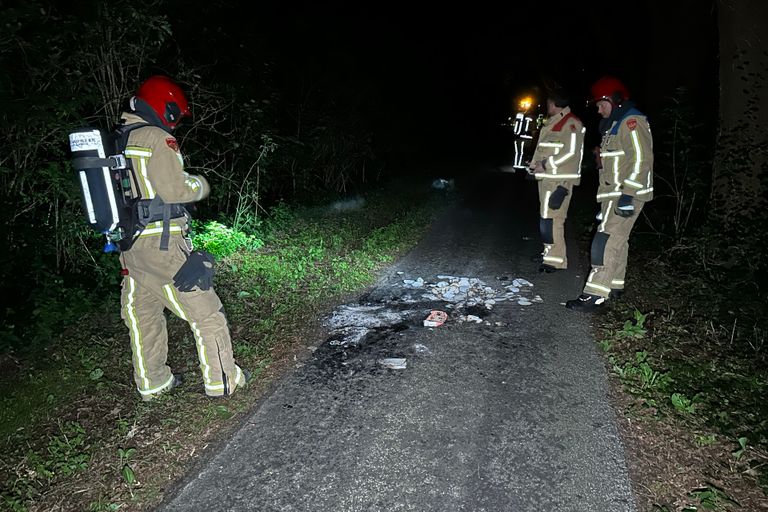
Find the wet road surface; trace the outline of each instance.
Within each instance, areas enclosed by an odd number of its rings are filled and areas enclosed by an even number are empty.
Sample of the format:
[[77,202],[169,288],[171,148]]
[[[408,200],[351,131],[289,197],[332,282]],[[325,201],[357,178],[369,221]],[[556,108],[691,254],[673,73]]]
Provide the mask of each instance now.
[[[419,245],[382,275],[377,285],[355,303],[337,311],[354,319],[349,326],[337,320],[324,340],[306,340],[318,347],[306,364],[285,377],[220,452],[188,478],[159,509],[170,511],[541,511],[615,512],[636,510],[630,490],[623,450],[606,396],[606,372],[589,333],[588,317],[565,309],[561,303],[579,294],[588,264],[573,243],[569,248],[570,271],[539,275],[529,257],[539,251],[535,184],[507,174],[487,173],[463,189],[464,199],[439,219]],[[450,282],[449,277],[477,279],[487,293],[445,302],[429,291]],[[426,328],[421,323],[432,308],[446,311],[451,318],[441,327]],[[509,294],[515,278],[529,281],[534,287],[518,286],[522,302]],[[381,361],[387,358],[405,359],[405,369],[389,369]],[[483,322],[459,321],[472,313]],[[423,278],[424,287],[403,284]]]

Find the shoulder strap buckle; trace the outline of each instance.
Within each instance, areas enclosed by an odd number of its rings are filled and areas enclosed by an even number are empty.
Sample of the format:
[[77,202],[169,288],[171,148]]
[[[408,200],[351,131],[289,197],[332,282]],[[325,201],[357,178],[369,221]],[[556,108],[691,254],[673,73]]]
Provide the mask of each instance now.
[[109,165],[109,170],[122,170],[128,168],[128,163],[125,155],[121,153],[121,154],[112,155],[108,157]]

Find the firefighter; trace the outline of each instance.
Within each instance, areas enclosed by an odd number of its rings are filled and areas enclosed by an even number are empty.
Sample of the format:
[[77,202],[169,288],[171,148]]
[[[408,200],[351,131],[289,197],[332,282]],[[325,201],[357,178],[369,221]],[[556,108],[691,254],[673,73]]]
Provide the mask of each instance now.
[[646,116],[636,109],[624,84],[614,77],[607,76],[600,79],[591,88],[592,96],[601,117],[599,128],[602,138],[599,154],[602,166],[599,172],[599,183],[597,197],[600,209],[597,219],[599,223],[591,248],[591,259],[592,267],[582,294],[576,299],[567,301],[566,308],[582,311],[593,311],[604,305],[609,298],[618,299],[623,294],[630,232],[645,204],[653,198],[653,146],[650,128]]
[[534,120],[529,113],[533,105],[533,99],[529,96],[524,96],[518,103],[518,111],[516,114],[512,125],[514,137],[514,158],[512,167],[516,169],[526,169],[526,157],[529,153],[532,142],[534,137],[533,132],[535,128]]
[[204,177],[187,174],[177,141],[172,132],[182,118],[190,116],[189,104],[183,90],[167,77],[153,76],[142,84],[130,102],[131,111],[122,113],[122,123],[147,123],[130,132],[125,154],[132,164],[135,193],[148,200],[158,198],[169,207],[164,219],[149,223],[138,235],[130,249],[121,253],[123,276],[121,303],[121,315],[129,330],[133,357],[134,379],[142,399],[146,401],[181,384],[180,375],[174,375],[167,364],[168,342],[164,307],[189,323],[194,336],[206,395],[214,397],[227,396],[246,383],[250,375],[235,364],[227,322],[220,299],[212,288],[213,258],[205,252],[194,251],[187,233],[189,217],[181,205],[201,200],[209,194],[210,187]]
[[567,268],[567,258],[564,234],[564,226],[573,188],[580,183],[580,174],[585,129],[582,123],[570,110],[568,97],[564,90],[556,90],[549,94],[547,101],[547,111],[548,117],[540,131],[539,138],[529,169],[539,182],[538,186],[540,206],[540,233],[544,247],[538,272],[550,273]]

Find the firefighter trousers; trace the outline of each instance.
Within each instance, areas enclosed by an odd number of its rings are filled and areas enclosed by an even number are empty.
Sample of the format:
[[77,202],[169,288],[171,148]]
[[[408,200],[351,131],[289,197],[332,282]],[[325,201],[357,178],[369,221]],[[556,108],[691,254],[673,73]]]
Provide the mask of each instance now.
[[616,199],[601,203],[601,220],[592,243],[591,252],[592,268],[583,291],[584,293],[608,298],[611,290],[624,290],[629,243],[628,242],[631,231],[642,210],[644,202],[634,201],[634,214],[630,217],[623,217],[615,213]]
[[[540,218],[540,233],[544,248],[542,254],[542,262],[555,268],[562,269],[567,269],[567,251],[564,234],[564,226],[572,195],[573,185],[567,182],[554,184],[543,179],[539,184]],[[560,185],[569,192],[561,201],[552,201],[555,192]]]
[[181,235],[173,235],[170,241],[168,251],[159,251],[159,238],[155,236],[140,237],[132,248],[121,255],[122,266],[128,273],[123,279],[121,301],[121,316],[129,330],[133,358],[134,380],[143,399],[148,400],[154,395],[171,387],[175,381],[170,368],[167,364],[168,342],[164,309],[168,309],[177,316],[189,323],[194,337],[206,394],[210,396],[230,395],[237,387],[245,384],[245,376],[234,360],[229,330],[221,301],[213,289],[203,290],[196,287],[190,292],[181,292],[173,286],[173,277],[186,260],[191,248]]

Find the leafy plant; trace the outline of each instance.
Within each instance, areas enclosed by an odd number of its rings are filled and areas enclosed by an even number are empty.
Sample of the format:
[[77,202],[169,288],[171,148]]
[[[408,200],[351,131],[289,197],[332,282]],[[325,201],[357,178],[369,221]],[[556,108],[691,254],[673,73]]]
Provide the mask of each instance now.
[[744,437],[739,437],[737,440],[740,448],[731,453],[736,460],[740,460],[743,456],[747,448],[748,442],[748,438]]
[[121,471],[121,474],[124,480],[129,487],[133,487],[136,483],[136,478],[134,470],[127,464],[123,464]]
[[121,466],[131,458],[136,452],[136,448],[127,448],[129,449],[118,448],[118,453],[120,460],[120,464]]
[[654,390],[663,390],[671,381],[671,376],[667,373],[662,373],[654,369],[647,361],[648,355],[647,351],[637,351],[635,354],[635,360],[628,362],[621,366],[614,362],[613,371],[627,384],[639,383],[639,391],[648,392]]
[[[689,495],[693,498],[697,499],[703,510],[725,511],[728,504],[739,505],[725,491],[713,485],[709,484],[708,486],[693,490]],[[687,508],[693,511],[697,510],[696,506]]]
[[252,235],[248,235],[241,231],[229,227],[216,221],[209,221],[201,226],[199,232],[195,234],[193,241],[194,245],[203,249],[218,258],[223,258],[231,255],[241,249],[253,251],[263,246],[263,241]]
[[716,442],[717,436],[714,434],[709,434],[696,437],[696,444],[699,446],[708,446],[713,444]]
[[621,336],[635,338],[643,338],[648,331],[644,328],[644,325],[647,315],[640,312],[639,310],[635,309],[633,314],[634,316],[633,320],[627,320],[624,324],[623,328],[617,333]]
[[29,460],[37,472],[51,481],[59,475],[71,475],[86,468],[90,457],[85,451],[86,433],[82,426],[75,422],[68,422],[60,427],[60,434],[50,438],[44,455],[34,452],[28,454]]
[[687,413],[692,414],[695,412],[695,406],[692,401],[682,394],[678,393],[673,393],[670,398],[671,401],[676,410]]

